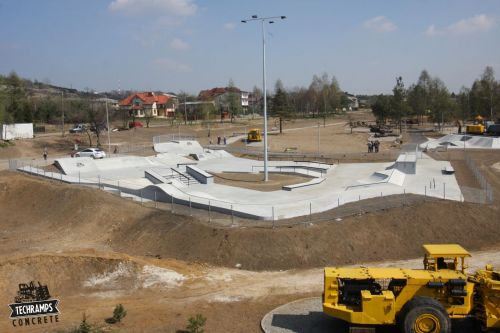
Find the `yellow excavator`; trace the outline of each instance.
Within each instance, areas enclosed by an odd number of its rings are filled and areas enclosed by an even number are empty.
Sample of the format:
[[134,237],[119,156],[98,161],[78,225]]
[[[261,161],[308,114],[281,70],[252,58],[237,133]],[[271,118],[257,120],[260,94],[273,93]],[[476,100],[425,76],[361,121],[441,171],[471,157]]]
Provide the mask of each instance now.
[[323,313],[345,321],[355,326],[366,325],[373,327],[381,325],[398,325],[402,333],[451,333],[451,319],[461,319],[472,317],[478,320],[484,330],[500,329],[500,272],[495,270],[489,265],[471,275],[466,274],[465,259],[471,255],[459,244],[436,244],[423,246],[425,253],[423,269],[383,268],[336,268],[328,267],[324,269]]
[[262,139],[261,130],[259,129],[253,128],[255,129],[250,129],[247,134],[247,142],[258,142],[262,141]]

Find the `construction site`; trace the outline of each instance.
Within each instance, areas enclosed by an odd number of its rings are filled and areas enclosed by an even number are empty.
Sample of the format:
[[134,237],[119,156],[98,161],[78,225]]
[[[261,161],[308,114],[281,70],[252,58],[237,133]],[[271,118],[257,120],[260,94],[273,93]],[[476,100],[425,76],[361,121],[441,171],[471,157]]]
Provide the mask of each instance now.
[[[313,118],[288,121],[282,133],[269,127],[269,163],[263,164],[263,144],[256,129],[261,119],[248,119],[205,126],[194,124],[174,127],[167,125],[112,132],[110,146],[102,145],[108,156],[102,159],[71,156],[71,148],[79,134],[55,134],[20,140],[0,150],[0,209],[1,215],[0,272],[3,304],[11,304],[19,286],[21,297],[30,298],[29,290],[41,288],[42,294],[58,299],[58,322],[44,325],[29,323],[14,328],[10,320],[0,321],[0,332],[69,332],[85,319],[106,332],[184,332],[189,318],[201,313],[206,319],[205,332],[351,332],[349,323],[324,314],[321,300],[328,267],[422,268],[422,244],[460,244],[472,254],[462,275],[490,266],[500,267],[500,138],[459,134],[453,125],[436,132],[432,126],[417,125],[388,136],[375,135],[368,124],[375,122],[370,111],[355,111],[320,122]],[[109,324],[107,320],[118,303],[125,307],[128,315],[119,323]],[[454,319],[451,332],[476,332],[476,324]],[[399,332],[393,325],[376,326],[376,332]],[[7,305],[0,312],[5,319],[10,315]],[[367,148],[376,141],[378,147],[370,152]],[[40,281],[44,285],[27,285],[31,281]],[[215,137],[223,137],[225,142],[216,142]],[[49,158],[41,157],[45,148]]]

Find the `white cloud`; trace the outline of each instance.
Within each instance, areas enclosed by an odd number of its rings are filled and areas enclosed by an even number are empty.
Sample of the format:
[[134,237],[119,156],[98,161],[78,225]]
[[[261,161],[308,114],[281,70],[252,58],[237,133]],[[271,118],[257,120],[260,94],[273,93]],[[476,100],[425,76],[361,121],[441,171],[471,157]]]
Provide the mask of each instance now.
[[435,25],[430,25],[427,29],[425,33],[426,33],[426,35],[430,36],[434,36],[440,34],[440,32],[436,29]]
[[192,70],[190,66],[173,60],[168,58],[157,58],[152,61],[152,66],[157,70],[167,71],[180,72],[191,72]]
[[143,13],[152,12],[162,15],[177,16],[190,16],[195,14],[198,8],[196,4],[191,0],[113,0],[109,6],[109,10],[113,12],[121,12],[127,14]]
[[178,50],[184,50],[189,49],[190,45],[186,42],[179,38],[175,38],[171,41],[170,46],[172,48]]
[[434,25],[429,26],[426,31],[426,35],[431,36],[450,34],[454,34],[458,35],[469,34],[479,32],[485,32],[491,30],[496,24],[495,19],[484,14],[476,15],[472,17],[460,20],[448,26],[441,29],[437,29]]
[[378,32],[389,32],[397,30],[398,27],[392,22],[390,20],[383,16],[378,16],[370,19],[364,22],[363,26],[368,29],[371,30]]
[[227,30],[233,30],[236,26],[236,24],[232,22],[229,22],[224,24],[224,28]]

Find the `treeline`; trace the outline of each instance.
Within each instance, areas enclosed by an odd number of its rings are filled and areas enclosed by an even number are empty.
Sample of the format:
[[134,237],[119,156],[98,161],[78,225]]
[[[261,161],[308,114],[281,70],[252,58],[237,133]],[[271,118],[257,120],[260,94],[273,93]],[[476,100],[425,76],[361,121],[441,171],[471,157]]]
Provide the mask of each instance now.
[[[268,95],[268,102],[270,115],[282,118],[304,117],[308,116],[317,117],[326,117],[339,112],[343,109],[348,107],[349,101],[345,92],[341,90],[338,82],[334,76],[329,76],[326,72],[320,76],[314,75],[310,84],[308,87],[297,87],[290,89],[286,89],[281,80],[277,80],[274,86],[274,94]],[[262,91],[255,87],[253,90],[253,94],[256,101],[262,101]],[[258,108],[262,106],[257,103]]]
[[86,122],[90,123],[94,122],[98,123],[103,121],[101,115],[103,106],[96,102],[97,98],[104,97],[88,90],[85,92],[81,92],[74,89],[54,86],[49,84],[20,78],[14,71],[7,76],[0,75],[0,123],[21,123],[28,122],[37,123],[60,124],[64,118],[64,122],[69,123]]
[[417,82],[405,89],[402,76],[397,78],[392,95],[378,95],[372,106],[373,113],[379,121],[384,122],[390,119],[401,124],[402,119],[414,119],[420,123],[425,119],[438,123],[440,127],[443,122],[447,122],[460,120],[464,122],[471,120],[478,116],[497,122],[499,121],[497,111],[500,104],[500,82],[496,80],[492,67],[487,66],[479,78],[473,82],[471,87],[462,87],[458,93],[450,93],[443,81],[437,77],[432,77],[426,70],[422,71]]

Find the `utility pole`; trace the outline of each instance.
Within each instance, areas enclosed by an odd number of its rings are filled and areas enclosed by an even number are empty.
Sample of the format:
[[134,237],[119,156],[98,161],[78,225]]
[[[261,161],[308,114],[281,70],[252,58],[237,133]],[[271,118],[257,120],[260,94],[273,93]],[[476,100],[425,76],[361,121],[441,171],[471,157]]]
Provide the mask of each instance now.
[[184,97],[184,107],[185,121],[185,125],[187,125],[187,113],[186,98],[186,94]]
[[64,119],[65,121],[64,116],[65,118],[64,109],[64,91],[61,91],[61,104],[62,116],[62,120],[61,118],[62,122],[62,137],[64,137]]
[[[108,154],[109,156],[111,152],[110,149],[110,126],[109,121],[108,104],[108,100],[106,96],[105,97],[105,106],[106,114],[107,128],[108,146]],[[97,131],[100,129],[96,129]]]

